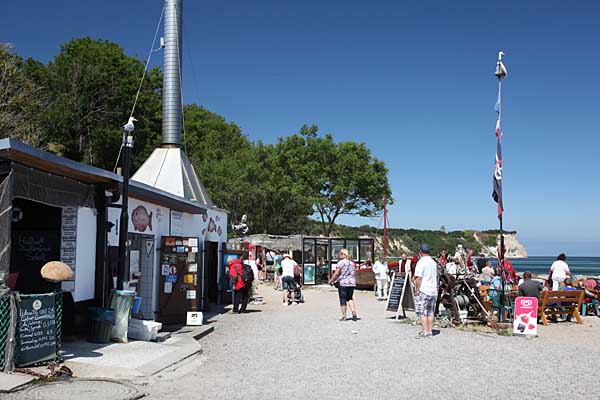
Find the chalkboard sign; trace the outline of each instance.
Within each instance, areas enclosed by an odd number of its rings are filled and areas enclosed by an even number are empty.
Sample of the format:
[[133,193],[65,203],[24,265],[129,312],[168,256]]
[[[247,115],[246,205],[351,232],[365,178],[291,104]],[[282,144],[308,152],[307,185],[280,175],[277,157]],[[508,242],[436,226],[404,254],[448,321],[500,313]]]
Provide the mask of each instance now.
[[43,231],[21,230],[13,230],[11,242],[11,272],[19,272],[19,277],[17,283],[16,290],[26,294],[35,293],[48,293],[54,291],[57,285],[43,279],[40,273],[42,266],[48,262],[60,259],[60,231],[52,230]]
[[58,357],[58,352],[57,333],[57,315],[55,293],[49,294],[26,296],[21,296],[19,302],[18,337],[18,346],[17,367],[26,366],[52,360]]
[[405,283],[405,277],[401,275],[394,272],[392,278],[391,285],[386,307],[386,311],[398,313],[400,307]]
[[412,289],[412,285],[410,281],[410,272],[408,272],[404,275],[398,274],[394,272],[392,276],[392,280],[385,311],[388,312],[392,312],[396,313],[396,318],[398,318],[401,310],[405,317],[405,310],[414,310],[415,306],[414,301],[414,294]]
[[47,262],[56,259],[56,255],[59,248],[60,239],[56,231],[13,231],[12,245],[14,248],[15,256],[19,258],[19,263],[38,265],[42,265]]

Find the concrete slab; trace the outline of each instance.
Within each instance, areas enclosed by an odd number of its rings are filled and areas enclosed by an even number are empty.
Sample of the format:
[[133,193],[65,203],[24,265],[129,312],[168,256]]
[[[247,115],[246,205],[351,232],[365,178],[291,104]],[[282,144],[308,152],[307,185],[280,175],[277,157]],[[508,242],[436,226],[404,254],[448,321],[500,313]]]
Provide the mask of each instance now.
[[34,377],[32,376],[20,373],[4,373],[0,372],[0,393],[7,393],[18,389],[34,380]]
[[214,327],[209,325],[195,327],[180,327],[171,331],[171,337],[163,342],[131,341],[125,344],[120,343],[96,344],[83,341],[64,343],[62,354],[66,366],[73,371],[74,377],[83,378],[132,379],[156,374],[188,358],[201,353],[202,347],[197,340],[214,331]]

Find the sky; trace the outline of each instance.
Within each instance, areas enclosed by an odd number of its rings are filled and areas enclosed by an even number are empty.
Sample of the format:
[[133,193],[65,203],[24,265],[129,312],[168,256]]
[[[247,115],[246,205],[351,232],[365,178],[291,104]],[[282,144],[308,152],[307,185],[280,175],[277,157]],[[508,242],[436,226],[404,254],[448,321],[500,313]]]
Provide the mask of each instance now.
[[[394,202],[389,208],[389,222],[393,228],[446,229],[497,229],[496,206],[491,197],[494,156],[497,83],[494,73],[498,50],[504,51],[509,75],[503,82],[504,229],[515,230],[531,255],[553,255],[563,252],[575,256],[600,256],[599,100],[600,88],[600,1],[526,1],[377,1],[331,0],[309,1],[242,0],[216,1],[184,1],[184,102],[197,103],[239,125],[250,140],[274,143],[278,137],[298,132],[302,124],[317,124],[321,133],[332,133],[337,141],[352,140],[365,142],[376,157],[386,162]],[[163,5],[162,0],[38,1],[4,2],[0,16],[0,41],[14,43],[17,54],[46,62],[51,61],[65,41],[86,36],[118,42],[129,55],[146,59]],[[355,225],[382,225],[381,218],[343,217],[339,222]],[[162,53],[153,53],[152,65],[162,65]]]

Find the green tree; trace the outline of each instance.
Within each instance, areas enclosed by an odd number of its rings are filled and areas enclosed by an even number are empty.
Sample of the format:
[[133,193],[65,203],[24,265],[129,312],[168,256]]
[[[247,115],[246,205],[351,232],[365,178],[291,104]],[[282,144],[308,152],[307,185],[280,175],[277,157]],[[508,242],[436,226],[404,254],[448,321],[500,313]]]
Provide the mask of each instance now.
[[251,143],[236,124],[227,122],[224,118],[197,105],[192,104],[184,106],[185,114],[185,129],[184,146],[200,180],[204,185],[214,203],[218,206],[230,211],[230,220],[236,222],[248,211],[248,202],[246,198],[251,193],[252,183],[248,178],[248,166],[252,165],[253,156]]
[[388,202],[392,202],[385,164],[371,155],[370,151],[365,144],[348,141],[336,143],[330,133],[321,138],[317,135],[318,127],[304,125],[299,133],[279,140],[278,144],[279,150],[280,164],[295,183],[296,189],[310,200],[313,206],[313,210],[321,220],[322,232],[326,237],[330,235],[337,219],[341,215],[351,215],[370,216],[382,210],[384,196],[388,196]]
[[43,123],[43,112],[47,106],[48,97],[44,87],[40,82],[43,75],[43,65],[32,60],[23,61],[21,57],[15,54],[11,45],[0,42],[0,137],[11,137],[40,148],[46,148],[47,145],[42,127]]
[[[61,46],[61,51],[48,66],[49,95],[52,100],[47,110],[47,136],[56,146],[56,151],[69,158],[107,169],[112,169],[120,146],[122,135],[121,126],[127,121],[133,105],[144,66],[137,58],[127,56],[119,45],[106,41],[84,38],[73,40]],[[161,125],[161,99],[162,75],[157,68],[147,72],[134,115],[138,120],[136,124],[133,164],[135,170],[159,141]]]
[[303,196],[290,172],[280,166],[277,146],[269,145],[260,142],[253,144],[236,124],[227,121],[222,117],[197,105],[193,104],[185,106],[185,148],[197,173],[215,204],[228,210],[233,223],[239,222],[243,214],[248,215],[251,232],[258,233],[288,234],[297,232],[304,224],[312,212],[312,203]]

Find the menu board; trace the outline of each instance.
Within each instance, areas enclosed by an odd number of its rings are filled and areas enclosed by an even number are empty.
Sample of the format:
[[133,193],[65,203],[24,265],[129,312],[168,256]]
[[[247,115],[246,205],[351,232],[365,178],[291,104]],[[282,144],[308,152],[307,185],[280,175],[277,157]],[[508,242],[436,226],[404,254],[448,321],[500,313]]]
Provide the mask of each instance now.
[[160,267],[158,321],[165,323],[186,323],[187,311],[198,311],[201,297],[198,293],[199,255],[199,242],[197,237],[189,237],[169,236],[162,238]]
[[396,313],[396,318],[398,318],[401,311],[404,313],[407,310],[414,310],[415,307],[414,294],[410,280],[410,271],[403,275],[399,273],[397,274],[394,272],[392,276],[392,280],[385,311],[388,312],[392,312]]
[[393,312],[397,312],[399,308],[401,303],[401,299],[405,283],[405,277],[399,274],[394,274],[392,278],[390,290],[386,307],[386,311]]
[[52,360],[58,357],[58,352],[56,316],[56,308],[55,293],[50,294],[38,295],[30,296],[21,296],[19,302],[18,337],[18,347],[17,366],[20,367],[39,363]]

